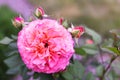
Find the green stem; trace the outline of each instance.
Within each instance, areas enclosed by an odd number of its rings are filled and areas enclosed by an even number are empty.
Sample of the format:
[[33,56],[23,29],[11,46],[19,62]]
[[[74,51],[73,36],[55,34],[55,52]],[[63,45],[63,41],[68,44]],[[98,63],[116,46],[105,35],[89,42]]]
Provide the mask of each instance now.
[[75,40],[76,46],[79,47],[79,45],[78,40],[79,42],[78,38],[74,38]]

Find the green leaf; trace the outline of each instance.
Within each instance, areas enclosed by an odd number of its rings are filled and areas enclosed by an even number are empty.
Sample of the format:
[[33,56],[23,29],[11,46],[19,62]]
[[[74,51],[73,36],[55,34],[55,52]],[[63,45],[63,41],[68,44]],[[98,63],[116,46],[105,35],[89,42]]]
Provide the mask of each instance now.
[[103,65],[102,67],[101,65],[97,67],[96,70],[96,74],[97,76],[101,76],[103,73],[103,68],[104,70]]
[[112,46],[114,41],[113,39],[106,39],[105,39],[103,44],[102,42],[102,46]]
[[[116,68],[115,64],[116,66],[117,64],[118,63],[114,64],[113,63],[114,67],[111,69],[110,70],[108,74],[107,72],[107,78],[108,76],[109,80],[119,80],[119,71],[118,70],[120,69]],[[119,63],[119,61],[117,62]],[[120,66],[120,65],[119,65],[119,66]]]
[[21,67],[21,74],[23,78],[23,80],[29,80],[31,76],[31,75],[26,74],[28,73],[28,70],[26,66],[25,65]]
[[40,75],[40,79],[43,80],[54,80],[52,76],[52,74],[47,74],[41,73]]
[[12,42],[13,40],[13,39],[6,37],[4,37],[1,41],[0,39],[0,44],[8,44]]
[[19,66],[23,64],[19,56],[20,55],[14,55],[10,57],[9,57],[3,61],[7,64],[7,65],[9,68],[13,68]]
[[65,22],[64,20],[62,24],[65,28],[69,28],[70,26],[70,25],[66,19]]
[[10,52],[6,53],[6,56],[11,56],[17,54],[18,54],[18,50],[14,50],[12,51],[8,51]]
[[114,80],[113,75],[111,74],[108,75],[109,80]]
[[115,47],[104,47],[106,48],[114,53],[118,55],[120,55],[120,51]]
[[73,48],[75,49],[75,53],[81,55],[86,55],[86,53],[84,49],[80,48]]
[[120,49],[120,40],[117,44],[117,45]]
[[8,48],[7,46],[8,50],[7,49],[4,55],[8,57],[9,56],[15,55],[19,54],[17,47],[17,46],[16,42],[14,42],[10,43],[8,46],[7,44]]
[[17,40],[17,36],[15,35],[11,35],[12,39]]
[[9,44],[9,47],[12,48],[17,49],[17,43],[15,42],[13,42]]
[[83,80],[95,80],[95,78],[91,72],[89,72],[85,77],[85,79]]
[[16,54],[16,55],[9,56],[8,58],[4,60],[4,62],[9,68],[6,73],[9,74],[17,74],[20,70],[20,69],[23,64],[23,63],[20,58],[19,55]]
[[113,55],[114,54],[113,51],[110,50],[106,48],[101,48],[101,50],[108,53],[108,54],[112,54]]
[[40,77],[40,74],[38,73],[34,73],[34,74],[33,78],[36,79]]
[[87,53],[90,54],[94,54],[98,53],[98,47],[97,49],[96,45],[92,44],[87,44],[83,46],[82,45],[82,49]]
[[119,58],[114,62],[112,63],[112,67],[116,69],[116,70],[120,70],[120,63]]
[[101,36],[99,34],[93,30],[87,27],[85,27],[86,33],[91,36],[92,36],[93,40],[94,40],[95,44],[100,44],[102,40]]
[[48,74],[40,73],[34,73],[34,79],[40,78],[40,80],[54,80],[52,74]]
[[66,80],[81,80],[84,74],[84,68],[80,62],[75,60],[72,65],[71,63],[67,68],[65,72],[61,73],[62,75],[65,79]]
[[13,75],[18,74],[19,70],[20,70],[20,66],[17,66],[13,68],[9,68],[6,73],[6,74],[10,74]]

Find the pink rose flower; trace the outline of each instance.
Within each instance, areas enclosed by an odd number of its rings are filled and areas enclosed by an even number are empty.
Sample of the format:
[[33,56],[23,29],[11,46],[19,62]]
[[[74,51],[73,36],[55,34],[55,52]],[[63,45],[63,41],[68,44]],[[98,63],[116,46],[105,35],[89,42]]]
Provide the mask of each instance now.
[[71,36],[69,32],[61,25],[57,22],[58,21],[48,19],[44,19],[42,20],[36,20],[31,22],[20,31],[18,35],[18,42],[17,40],[18,49],[22,58],[23,62],[25,63],[28,68],[36,72],[51,73],[59,72],[60,71],[64,70],[69,63],[69,61],[71,57],[74,52],[73,44],[74,44]]

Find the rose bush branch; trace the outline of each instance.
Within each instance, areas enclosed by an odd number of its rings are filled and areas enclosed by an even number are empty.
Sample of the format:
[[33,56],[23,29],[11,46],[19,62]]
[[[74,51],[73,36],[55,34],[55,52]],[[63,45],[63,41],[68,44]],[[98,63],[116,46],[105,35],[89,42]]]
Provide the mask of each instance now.
[[100,80],[104,80],[106,74],[110,68],[112,64],[117,58],[118,57],[120,56],[113,56],[110,61],[110,62],[106,68],[104,68],[102,75],[101,77],[100,75]]

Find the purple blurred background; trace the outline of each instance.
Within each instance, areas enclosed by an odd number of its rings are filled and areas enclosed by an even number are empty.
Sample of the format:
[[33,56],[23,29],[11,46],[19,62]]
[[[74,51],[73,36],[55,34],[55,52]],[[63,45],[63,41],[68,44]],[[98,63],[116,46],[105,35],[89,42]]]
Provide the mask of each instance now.
[[28,19],[29,15],[30,16],[34,9],[32,5],[27,1],[29,0],[0,0],[0,6],[6,5],[14,11],[18,13],[19,14],[24,15],[22,16],[26,19]]

